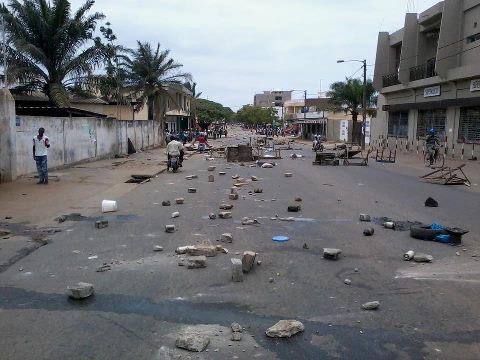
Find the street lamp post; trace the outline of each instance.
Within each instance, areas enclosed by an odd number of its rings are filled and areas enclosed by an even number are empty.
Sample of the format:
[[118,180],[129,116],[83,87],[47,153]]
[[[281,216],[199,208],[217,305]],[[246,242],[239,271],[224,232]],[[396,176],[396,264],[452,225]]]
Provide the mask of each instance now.
[[366,124],[367,118],[367,63],[366,59],[364,60],[338,60],[337,63],[354,62],[359,62],[363,64],[363,94],[362,109],[363,107],[362,116],[363,119],[362,128],[361,145],[363,150],[365,147]]

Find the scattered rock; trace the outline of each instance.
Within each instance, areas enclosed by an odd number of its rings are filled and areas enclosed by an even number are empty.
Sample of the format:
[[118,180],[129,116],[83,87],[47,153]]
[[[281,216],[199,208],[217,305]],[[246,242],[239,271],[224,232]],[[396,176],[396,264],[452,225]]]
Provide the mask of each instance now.
[[216,170],[216,166],[209,166],[208,169],[208,171],[212,172]]
[[60,216],[55,219],[58,223],[62,223],[66,221],[67,220],[67,216],[65,215],[61,215],[63,216]]
[[162,206],[167,206],[165,207],[170,206],[171,206],[171,202],[168,200],[164,201],[162,201]]
[[233,237],[231,233],[225,233],[221,235],[221,241],[227,243],[232,243],[233,241]]
[[219,175],[222,176],[226,175],[226,172],[219,172]]
[[327,259],[336,260],[338,260],[339,257],[342,252],[340,249],[330,248],[324,248],[323,251],[323,257]]
[[259,267],[262,263],[262,261],[260,260],[259,261],[258,259],[257,264]]
[[269,283],[274,283],[274,278],[272,277],[269,278]]
[[360,214],[359,219],[360,221],[365,222],[371,222],[371,218],[369,214]]
[[300,197],[296,197],[295,200],[297,202],[301,202],[304,200]]
[[198,177],[198,175],[189,175],[187,176],[186,177],[187,180],[197,179]]
[[192,256],[187,258],[187,268],[190,269],[204,268],[207,266],[206,263],[207,259],[206,256]]
[[435,208],[439,206],[438,202],[434,199],[430,197],[425,201],[425,207],[431,207]]
[[172,218],[176,218],[180,217],[180,213],[177,211],[178,212],[173,212],[171,215]]
[[209,337],[197,334],[183,334],[178,337],[175,342],[175,347],[183,349],[193,352],[201,352],[205,350],[210,343],[210,339]]
[[261,168],[273,168],[274,166],[272,164],[268,163],[265,163],[261,165]]
[[419,253],[415,253],[413,259],[415,262],[422,263],[429,263],[433,261],[433,256],[425,254]]
[[284,176],[288,178],[292,177],[294,175],[291,173],[285,173]]
[[229,210],[233,209],[234,206],[231,204],[221,204],[219,207],[220,210]]
[[208,182],[214,182],[215,181],[214,176],[215,175],[209,175],[208,178]]
[[111,265],[110,265],[106,263],[104,263],[104,264],[96,269],[96,272],[104,272],[108,271],[112,269]]
[[187,250],[189,246],[182,246],[180,247],[179,247],[175,250],[176,254],[183,255],[181,254],[186,254]]
[[239,179],[240,176],[237,174],[233,175],[232,174],[232,179],[236,180]]
[[303,248],[303,249],[308,250],[309,248],[308,244],[306,243],[304,243]]
[[256,253],[251,251],[246,251],[243,253],[242,260],[242,269],[244,273],[247,273],[251,271],[254,265],[256,256]]
[[374,228],[366,228],[368,229],[364,229],[363,234],[366,236],[373,236],[374,234]]
[[178,198],[176,199],[175,200],[176,204],[180,205],[185,203],[183,202],[185,201],[184,198]]
[[231,336],[231,341],[241,341],[242,337],[242,333],[238,332],[233,332]]
[[242,225],[252,225],[259,224],[258,220],[256,219],[252,219],[247,217],[243,217],[245,218],[242,218]]
[[251,176],[251,180],[255,182],[255,181],[259,181],[258,177],[256,176]]
[[196,193],[197,192],[196,188],[188,188],[188,193]]
[[231,324],[231,328],[232,332],[237,332],[242,333],[243,330],[241,325],[235,322]]
[[299,212],[301,210],[301,206],[299,205],[291,205],[289,206],[288,207],[288,212]]
[[199,256],[214,257],[218,254],[217,253],[216,247],[206,242],[206,243],[186,247],[186,254],[187,254],[191,256]]
[[388,222],[384,222],[383,225],[385,228],[394,230],[395,228],[395,222],[391,221],[386,221]]
[[5,216],[6,221],[7,220],[10,220],[14,218],[11,216]]
[[95,222],[95,228],[98,229],[102,229],[108,227],[109,223],[108,224],[108,220],[99,220]]
[[67,287],[67,294],[70,298],[78,300],[84,299],[89,297],[94,294],[94,289],[92,284],[87,283],[83,282],[80,282],[76,285]]
[[371,301],[373,302],[369,302],[362,304],[362,308],[365,310],[376,310],[380,306],[380,302],[378,301]]
[[232,213],[228,211],[223,211],[225,212],[221,212],[217,215],[219,215],[219,218],[224,219],[231,219],[232,217]]
[[280,321],[268,329],[267,328],[266,334],[268,337],[277,338],[288,338],[300,332],[304,331],[304,325],[300,321],[294,320],[280,320]]
[[210,213],[209,215],[209,219],[214,220],[217,218],[217,215],[213,213]]
[[173,233],[177,230],[176,229],[175,225],[165,225],[165,231],[168,233]]
[[157,245],[155,245],[153,249],[155,252],[160,252],[164,250],[165,249],[161,246]]
[[11,233],[11,231],[7,229],[3,228],[0,228],[0,236],[4,236],[12,234]]
[[255,190],[254,188],[254,193],[260,194],[258,193],[263,193],[263,189],[261,188],[256,188]]
[[238,188],[234,187],[231,187],[230,190],[230,194],[238,194]]
[[220,245],[216,245],[215,247],[217,252],[222,252],[220,253],[228,254],[229,251],[227,251],[229,250],[225,248]]
[[409,250],[411,251],[406,252],[403,257],[405,261],[409,261],[413,259],[415,255],[415,252],[413,250]]
[[237,194],[229,194],[229,200],[237,200],[239,199],[239,195]]
[[344,282],[344,284],[349,285],[351,285],[352,281],[349,279],[345,279]]
[[231,260],[232,268],[232,280],[235,282],[242,282],[243,280],[242,260],[236,258],[232,258]]

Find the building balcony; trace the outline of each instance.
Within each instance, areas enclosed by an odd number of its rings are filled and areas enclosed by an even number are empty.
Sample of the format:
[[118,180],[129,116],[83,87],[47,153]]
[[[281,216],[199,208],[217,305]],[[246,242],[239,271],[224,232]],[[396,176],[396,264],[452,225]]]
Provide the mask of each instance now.
[[388,75],[384,75],[382,78],[383,88],[388,87],[400,84],[398,73],[399,72],[396,72]]
[[436,59],[437,58],[433,58],[431,59],[430,59],[425,63],[421,65],[414,67],[410,68],[410,81],[415,81],[433,77],[437,75],[435,71]]

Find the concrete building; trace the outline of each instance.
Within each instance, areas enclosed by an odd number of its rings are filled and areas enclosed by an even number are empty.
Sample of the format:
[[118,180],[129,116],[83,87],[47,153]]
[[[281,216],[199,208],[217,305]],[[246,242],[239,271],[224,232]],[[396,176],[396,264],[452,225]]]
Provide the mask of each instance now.
[[404,28],[393,33],[381,32],[378,37],[378,45],[375,65],[374,86],[380,92],[377,117],[372,124],[373,143],[386,139],[391,142],[400,140],[408,151],[420,147],[428,128],[435,128],[444,142],[447,154],[455,154],[459,146],[467,151],[474,150],[475,144],[480,143],[480,0],[445,0],[419,14],[411,13],[406,14]]
[[261,94],[256,94],[254,97],[254,106],[265,107],[265,108],[274,107],[283,107],[285,102],[291,100],[292,96],[292,91],[265,91]]
[[166,118],[166,130],[170,132],[176,132],[193,128],[195,125],[191,118],[191,107],[193,94],[186,88],[182,85],[177,86],[172,86],[168,88],[169,98],[167,101],[165,114]]

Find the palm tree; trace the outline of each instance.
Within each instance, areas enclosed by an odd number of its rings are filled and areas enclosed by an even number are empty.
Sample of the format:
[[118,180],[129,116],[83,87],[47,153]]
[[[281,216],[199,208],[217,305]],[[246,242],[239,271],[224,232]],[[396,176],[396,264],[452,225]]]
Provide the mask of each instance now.
[[10,0],[8,7],[3,4],[0,8],[0,15],[5,20],[8,39],[7,55],[9,82],[17,84],[16,89],[27,92],[40,91],[45,93],[53,104],[60,107],[70,107],[69,91],[82,86],[102,59],[102,47],[98,38],[92,39],[98,21],[104,18],[104,14],[98,13],[88,14],[94,4],[94,0],[87,0],[73,15],[69,0],[25,0],[21,2],[17,0]]
[[171,58],[169,58],[170,50],[162,50],[159,43],[155,49],[147,42],[143,43],[139,41],[137,43],[137,49],[130,51],[132,59],[128,60],[126,65],[127,71],[127,87],[136,98],[138,104],[136,110],[140,110],[147,102],[150,119],[161,121],[163,130],[164,117],[166,108],[167,98],[170,98],[173,103],[177,101],[171,97],[168,92],[168,87],[182,85],[185,80],[191,80],[191,75],[187,73],[183,73],[178,71],[184,66],[176,62]]
[[[336,82],[331,85],[330,90],[327,94],[331,101],[337,108],[337,110],[342,110],[352,115],[353,127],[352,132],[353,142],[360,143],[361,137],[361,126],[359,126],[358,119],[359,114],[363,111],[363,82],[359,79],[353,79],[347,78],[345,82]],[[376,93],[371,80],[368,80],[366,88],[367,92],[367,109],[368,109],[376,105]]]

